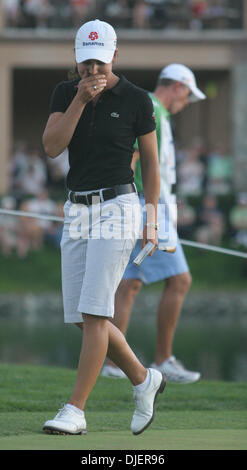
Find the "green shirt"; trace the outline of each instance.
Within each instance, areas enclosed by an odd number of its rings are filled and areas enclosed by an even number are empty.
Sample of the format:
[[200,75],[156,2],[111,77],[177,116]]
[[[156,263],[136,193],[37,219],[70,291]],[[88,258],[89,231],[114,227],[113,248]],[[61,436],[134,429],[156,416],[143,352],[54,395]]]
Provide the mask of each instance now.
[[[149,93],[153,103],[155,116],[159,160],[161,185],[160,194],[160,199],[168,201],[171,191],[171,187],[176,181],[175,158],[175,152],[172,133],[170,123],[170,114],[156,97],[153,93]],[[138,160],[136,164],[135,173],[135,181],[138,192],[142,193],[143,189],[140,160]],[[139,149],[137,142],[135,148]]]

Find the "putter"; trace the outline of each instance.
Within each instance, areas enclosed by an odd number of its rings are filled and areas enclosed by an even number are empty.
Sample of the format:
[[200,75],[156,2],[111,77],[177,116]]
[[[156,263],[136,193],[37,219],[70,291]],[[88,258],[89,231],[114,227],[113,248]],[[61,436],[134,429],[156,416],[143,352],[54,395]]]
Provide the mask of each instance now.
[[[140,266],[141,264],[144,260],[147,257],[154,247],[154,245],[153,243],[149,241],[139,253],[133,261],[133,262],[136,266]],[[168,246],[163,243],[159,243],[158,245],[158,249],[161,251],[164,251],[170,253],[174,253],[176,250],[176,246]]]

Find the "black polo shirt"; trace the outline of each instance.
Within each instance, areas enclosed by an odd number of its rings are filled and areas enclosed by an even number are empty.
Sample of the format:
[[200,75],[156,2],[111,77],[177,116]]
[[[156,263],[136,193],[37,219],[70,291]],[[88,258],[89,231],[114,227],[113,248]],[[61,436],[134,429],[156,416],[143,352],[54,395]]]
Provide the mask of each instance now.
[[[86,105],[68,147],[70,168],[67,178],[67,188],[76,191],[83,191],[110,187],[117,184],[123,184],[133,182],[133,173],[130,166],[133,153],[133,147],[137,136],[141,136],[154,130],[155,126],[153,104],[146,91],[136,86],[121,76],[119,82],[112,89],[104,91],[95,106],[91,101]],[[69,106],[77,92],[77,80],[58,83],[53,93],[51,101],[50,112],[65,112]]]

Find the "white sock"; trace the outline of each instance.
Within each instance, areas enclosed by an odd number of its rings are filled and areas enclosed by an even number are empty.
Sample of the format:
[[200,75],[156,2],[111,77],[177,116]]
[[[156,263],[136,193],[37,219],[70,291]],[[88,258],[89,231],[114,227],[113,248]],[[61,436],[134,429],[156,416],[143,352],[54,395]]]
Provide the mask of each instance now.
[[134,390],[141,392],[145,391],[149,384],[150,380],[150,372],[148,368],[147,370],[147,374],[145,379],[142,383],[135,386],[134,385]]
[[84,415],[84,411],[75,406],[71,404],[66,404],[66,408],[67,407],[71,409],[77,413],[81,415]]

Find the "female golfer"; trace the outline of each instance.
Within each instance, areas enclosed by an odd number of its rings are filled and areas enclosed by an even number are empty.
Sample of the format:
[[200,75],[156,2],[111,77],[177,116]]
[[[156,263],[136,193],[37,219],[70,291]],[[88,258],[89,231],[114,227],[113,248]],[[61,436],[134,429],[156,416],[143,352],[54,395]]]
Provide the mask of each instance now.
[[[116,34],[112,26],[107,23],[97,20],[84,23],[76,34],[75,51],[79,79],[58,84],[53,93],[51,104],[51,111],[43,136],[43,142],[46,153],[53,159],[68,147],[70,169],[67,177],[68,199],[64,207],[65,220],[61,243],[62,265],[62,281],[65,322],[73,323],[83,329],[83,338],[76,381],[70,399],[52,420],[46,421],[43,428],[45,432],[78,434],[87,432],[84,411],[87,399],[102,368],[106,355],[112,359],[127,375],[134,387],[135,409],[130,428],[135,435],[141,433],[152,422],[156,397],[164,389],[165,381],[161,373],[153,369],[146,369],[135,356],[122,333],[110,321],[114,314],[114,297],[137,237],[132,208],[139,205],[131,167],[134,141],[138,138],[142,165],[143,183],[146,203],[152,205],[148,225],[143,228],[143,245],[150,240],[157,246],[157,231],[156,218],[159,193],[159,177],[157,143],[152,103],[146,92],[113,72],[112,67],[117,57]],[[100,201],[98,205],[100,209],[95,217],[95,200]],[[79,231],[78,219],[82,227]]]

